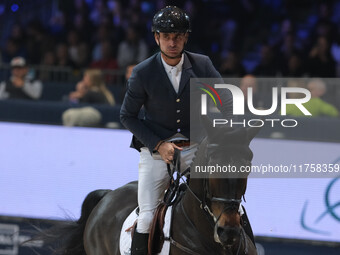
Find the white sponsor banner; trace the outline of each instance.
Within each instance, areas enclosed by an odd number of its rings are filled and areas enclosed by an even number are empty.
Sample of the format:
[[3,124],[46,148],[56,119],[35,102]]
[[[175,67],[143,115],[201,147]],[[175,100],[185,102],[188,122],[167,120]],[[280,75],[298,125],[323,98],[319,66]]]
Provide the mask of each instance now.
[[[254,153],[253,165],[261,165],[270,164],[274,166],[285,165],[303,165],[303,171],[310,171],[305,175],[310,178],[294,178],[294,173],[287,173],[285,178],[249,178],[246,196],[247,202],[244,204],[248,212],[255,234],[263,236],[305,239],[340,242],[340,178],[313,178],[313,174],[318,175],[316,171],[306,170],[307,165],[322,163],[326,163],[334,166],[340,164],[340,144],[336,143],[328,143],[300,141],[277,140],[271,139],[256,139],[252,142],[251,147]],[[340,177],[340,172],[336,175]]]
[[[79,217],[81,204],[88,192],[97,189],[114,189],[126,183],[137,179],[138,153],[129,147],[131,135],[127,130],[118,130],[87,128],[71,128],[56,126],[26,124],[0,123],[0,215],[5,215],[40,218],[61,219],[67,214],[75,218]],[[340,179],[331,178],[291,178],[289,174],[286,178],[249,178],[245,204],[255,235],[287,238],[293,238],[340,242]],[[340,164],[340,144],[277,140],[255,139],[251,145],[254,155],[253,165],[270,164],[279,165],[323,163],[332,164]]]
[[121,130],[86,128],[73,128],[57,126],[5,123],[0,123],[0,215],[10,215],[41,218],[63,218],[65,213],[75,217],[80,215],[81,204],[86,195],[91,191],[97,189],[114,189],[136,179],[138,175],[138,151],[129,148],[131,134],[125,130]]

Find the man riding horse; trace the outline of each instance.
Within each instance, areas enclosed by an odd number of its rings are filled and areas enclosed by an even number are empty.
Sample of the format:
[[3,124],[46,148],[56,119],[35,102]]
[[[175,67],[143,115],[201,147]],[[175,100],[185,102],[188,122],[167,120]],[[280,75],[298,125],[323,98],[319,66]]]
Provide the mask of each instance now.
[[[161,51],[135,66],[129,80],[126,94],[121,109],[120,117],[122,124],[134,134],[131,147],[140,151],[138,190],[138,198],[139,214],[136,229],[133,236],[131,251],[131,255],[143,255],[148,253],[147,245],[150,227],[156,208],[164,196],[164,192],[169,183],[169,176],[167,170],[167,165],[172,163],[175,149],[181,150],[181,170],[185,169],[190,166],[197,148],[199,141],[190,141],[190,78],[222,78],[214,67],[209,57],[199,54],[183,51],[191,31],[189,17],[183,10],[174,6],[168,6],[156,13],[153,19],[152,30],[156,42]],[[228,119],[232,118],[232,95],[225,92],[220,94],[223,101],[220,111]],[[144,119],[138,119],[139,112],[144,106]],[[247,235],[253,240],[251,228],[248,223]],[[244,213],[244,221],[249,222]]]

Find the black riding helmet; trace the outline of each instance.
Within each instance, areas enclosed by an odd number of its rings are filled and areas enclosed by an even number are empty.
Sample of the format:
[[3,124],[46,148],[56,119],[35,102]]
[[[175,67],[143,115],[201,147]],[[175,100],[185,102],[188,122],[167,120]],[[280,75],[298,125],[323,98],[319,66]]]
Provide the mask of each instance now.
[[167,6],[156,13],[153,19],[152,30],[153,34],[155,32],[160,33],[158,32],[169,33],[184,33],[191,32],[189,16],[181,9],[175,6]]

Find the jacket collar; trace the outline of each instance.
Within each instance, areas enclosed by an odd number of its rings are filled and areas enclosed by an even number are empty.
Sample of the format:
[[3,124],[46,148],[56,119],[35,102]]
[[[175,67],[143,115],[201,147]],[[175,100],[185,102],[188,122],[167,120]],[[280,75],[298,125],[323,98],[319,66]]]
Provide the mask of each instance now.
[[188,55],[185,50],[184,53],[184,60],[182,72],[179,89],[178,94],[179,95],[181,94],[186,86],[190,86],[189,82],[191,77],[193,76],[192,73],[192,65],[189,58],[188,59]]

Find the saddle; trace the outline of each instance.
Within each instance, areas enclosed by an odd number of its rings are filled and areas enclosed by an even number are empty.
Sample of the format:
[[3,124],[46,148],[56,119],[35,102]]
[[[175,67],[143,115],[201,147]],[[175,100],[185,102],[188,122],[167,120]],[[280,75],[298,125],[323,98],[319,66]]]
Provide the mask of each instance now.
[[151,227],[149,237],[148,245],[149,255],[157,254],[161,252],[164,242],[164,235],[163,231],[165,220],[165,215],[168,207],[165,203],[161,203],[156,210]]

